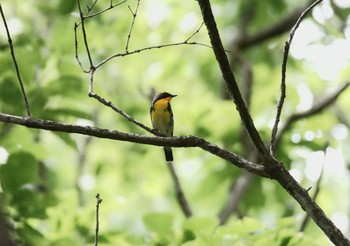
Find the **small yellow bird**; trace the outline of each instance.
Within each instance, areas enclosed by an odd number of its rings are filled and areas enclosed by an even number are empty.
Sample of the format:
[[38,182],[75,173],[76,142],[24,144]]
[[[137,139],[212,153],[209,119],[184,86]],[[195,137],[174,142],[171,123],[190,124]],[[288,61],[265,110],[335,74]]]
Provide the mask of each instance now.
[[[157,130],[160,133],[168,137],[173,136],[174,122],[173,113],[171,107],[170,102],[173,98],[177,96],[166,92],[162,92],[157,94],[153,99],[152,104],[150,109],[150,113],[153,129]],[[173,161],[173,156],[171,147],[164,147],[166,161]]]

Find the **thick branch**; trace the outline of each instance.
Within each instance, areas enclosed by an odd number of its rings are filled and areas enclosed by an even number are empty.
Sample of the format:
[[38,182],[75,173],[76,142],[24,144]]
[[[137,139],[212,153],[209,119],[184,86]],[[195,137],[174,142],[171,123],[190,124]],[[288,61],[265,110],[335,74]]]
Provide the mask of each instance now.
[[95,127],[74,125],[56,122],[47,120],[43,120],[25,117],[21,117],[2,113],[0,113],[0,121],[24,126],[32,128],[70,133],[74,133],[102,138],[138,143],[158,146],[181,147],[198,147],[226,160],[230,162],[238,167],[246,169],[248,171],[260,176],[269,177],[265,167],[262,165],[256,164],[249,161],[240,156],[233,153],[203,139],[195,136],[171,137],[164,137],[146,136],[135,134],[120,132],[116,130],[112,131]]
[[269,39],[280,35],[289,31],[293,27],[295,23],[303,12],[313,1],[307,1],[309,2],[305,5],[297,8],[288,15],[283,18],[284,19],[279,19],[278,22],[266,28],[261,30],[254,34],[250,35],[245,35],[241,37],[236,41],[234,45],[235,45],[240,49],[244,49],[254,45],[259,44]]
[[215,55],[221,70],[224,79],[227,85],[229,90],[232,94],[234,102],[239,113],[242,121],[259,154],[264,160],[265,163],[270,163],[266,160],[270,159],[270,156],[255,126],[249,113],[245,103],[239,90],[238,85],[232,71],[223,47],[213,14],[209,0],[198,0],[201,10],[204,22],[207,27],[208,32],[209,36],[213,49]]
[[278,164],[274,169],[272,175],[287,192],[299,203],[303,210],[307,212],[308,214],[313,220],[323,231],[334,244],[343,246],[350,245],[349,241],[334,224],[325,214],[321,208],[315,203],[306,190],[302,188],[299,184],[290,174],[285,168],[282,164]]

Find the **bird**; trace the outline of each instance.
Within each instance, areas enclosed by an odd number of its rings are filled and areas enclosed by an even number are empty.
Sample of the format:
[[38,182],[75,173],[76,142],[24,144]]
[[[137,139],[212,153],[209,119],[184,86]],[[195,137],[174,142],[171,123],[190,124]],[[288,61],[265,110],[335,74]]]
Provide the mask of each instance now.
[[[152,125],[153,129],[159,133],[167,137],[173,136],[174,122],[173,112],[171,107],[170,102],[173,98],[177,96],[166,92],[159,93],[153,98],[151,107],[150,108],[150,113]],[[173,161],[173,156],[171,147],[164,147],[165,157],[167,162]]]

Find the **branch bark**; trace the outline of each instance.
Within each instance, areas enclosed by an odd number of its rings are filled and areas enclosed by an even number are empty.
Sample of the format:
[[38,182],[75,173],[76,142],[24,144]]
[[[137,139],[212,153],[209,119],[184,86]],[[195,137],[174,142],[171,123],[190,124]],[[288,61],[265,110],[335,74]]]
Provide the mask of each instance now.
[[200,6],[204,22],[207,27],[208,33],[213,49],[213,51],[217,60],[222,73],[222,75],[233,97],[234,102],[239,113],[243,124],[260,156],[265,163],[269,163],[270,156],[255,126],[240,92],[238,85],[234,76],[231,69],[228,59],[225,52],[213,14],[209,0],[198,0],[199,6]]
[[350,243],[341,232],[325,214],[321,208],[315,203],[309,195],[290,174],[283,164],[274,159],[268,152],[263,143],[260,136],[255,127],[239,90],[236,81],[228,63],[213,14],[209,0],[198,0],[204,21],[207,27],[209,36],[213,47],[213,51],[219,64],[223,76],[233,96],[237,109],[238,110],[242,121],[249,135],[258,151],[260,159],[261,159],[271,175],[300,205],[304,211],[306,211],[315,222],[324,232],[333,243],[337,245],[350,245]]
[[263,177],[270,177],[265,166],[253,163],[234,153],[209,142],[205,139],[194,136],[170,137],[147,136],[129,133],[120,132],[120,131],[97,128],[98,127],[83,126],[68,124],[46,120],[37,119],[29,117],[23,117],[1,113],[0,114],[0,122],[10,123],[25,126],[30,128],[79,134],[101,138],[123,141],[159,146],[180,147],[198,147],[228,161],[238,167],[246,169],[247,171]]
[[238,49],[245,49],[254,45],[260,44],[261,43],[269,39],[280,35],[289,31],[293,27],[295,23],[303,12],[313,1],[308,1],[308,3],[302,6],[297,8],[293,11],[287,15],[282,20],[278,20],[278,22],[270,26],[269,26],[254,34],[241,36],[233,45],[238,47]]

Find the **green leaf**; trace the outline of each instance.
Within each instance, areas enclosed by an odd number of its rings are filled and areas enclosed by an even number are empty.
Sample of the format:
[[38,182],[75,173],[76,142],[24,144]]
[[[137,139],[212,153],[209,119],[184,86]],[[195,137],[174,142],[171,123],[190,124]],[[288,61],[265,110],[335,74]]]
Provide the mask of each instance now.
[[12,194],[18,191],[20,187],[26,184],[30,184],[39,182],[38,171],[38,162],[33,155],[27,152],[17,152],[17,153],[10,155],[6,164],[0,166],[0,178],[2,187],[5,192]]
[[202,233],[205,234],[209,234],[209,235],[213,233],[218,224],[218,220],[214,217],[192,217],[184,221],[183,226],[184,230],[191,231],[195,233],[196,234]]
[[154,232],[158,233],[160,235],[165,235],[174,229],[173,228],[174,217],[172,214],[168,213],[150,213],[145,215],[144,214],[143,221],[147,229]]

